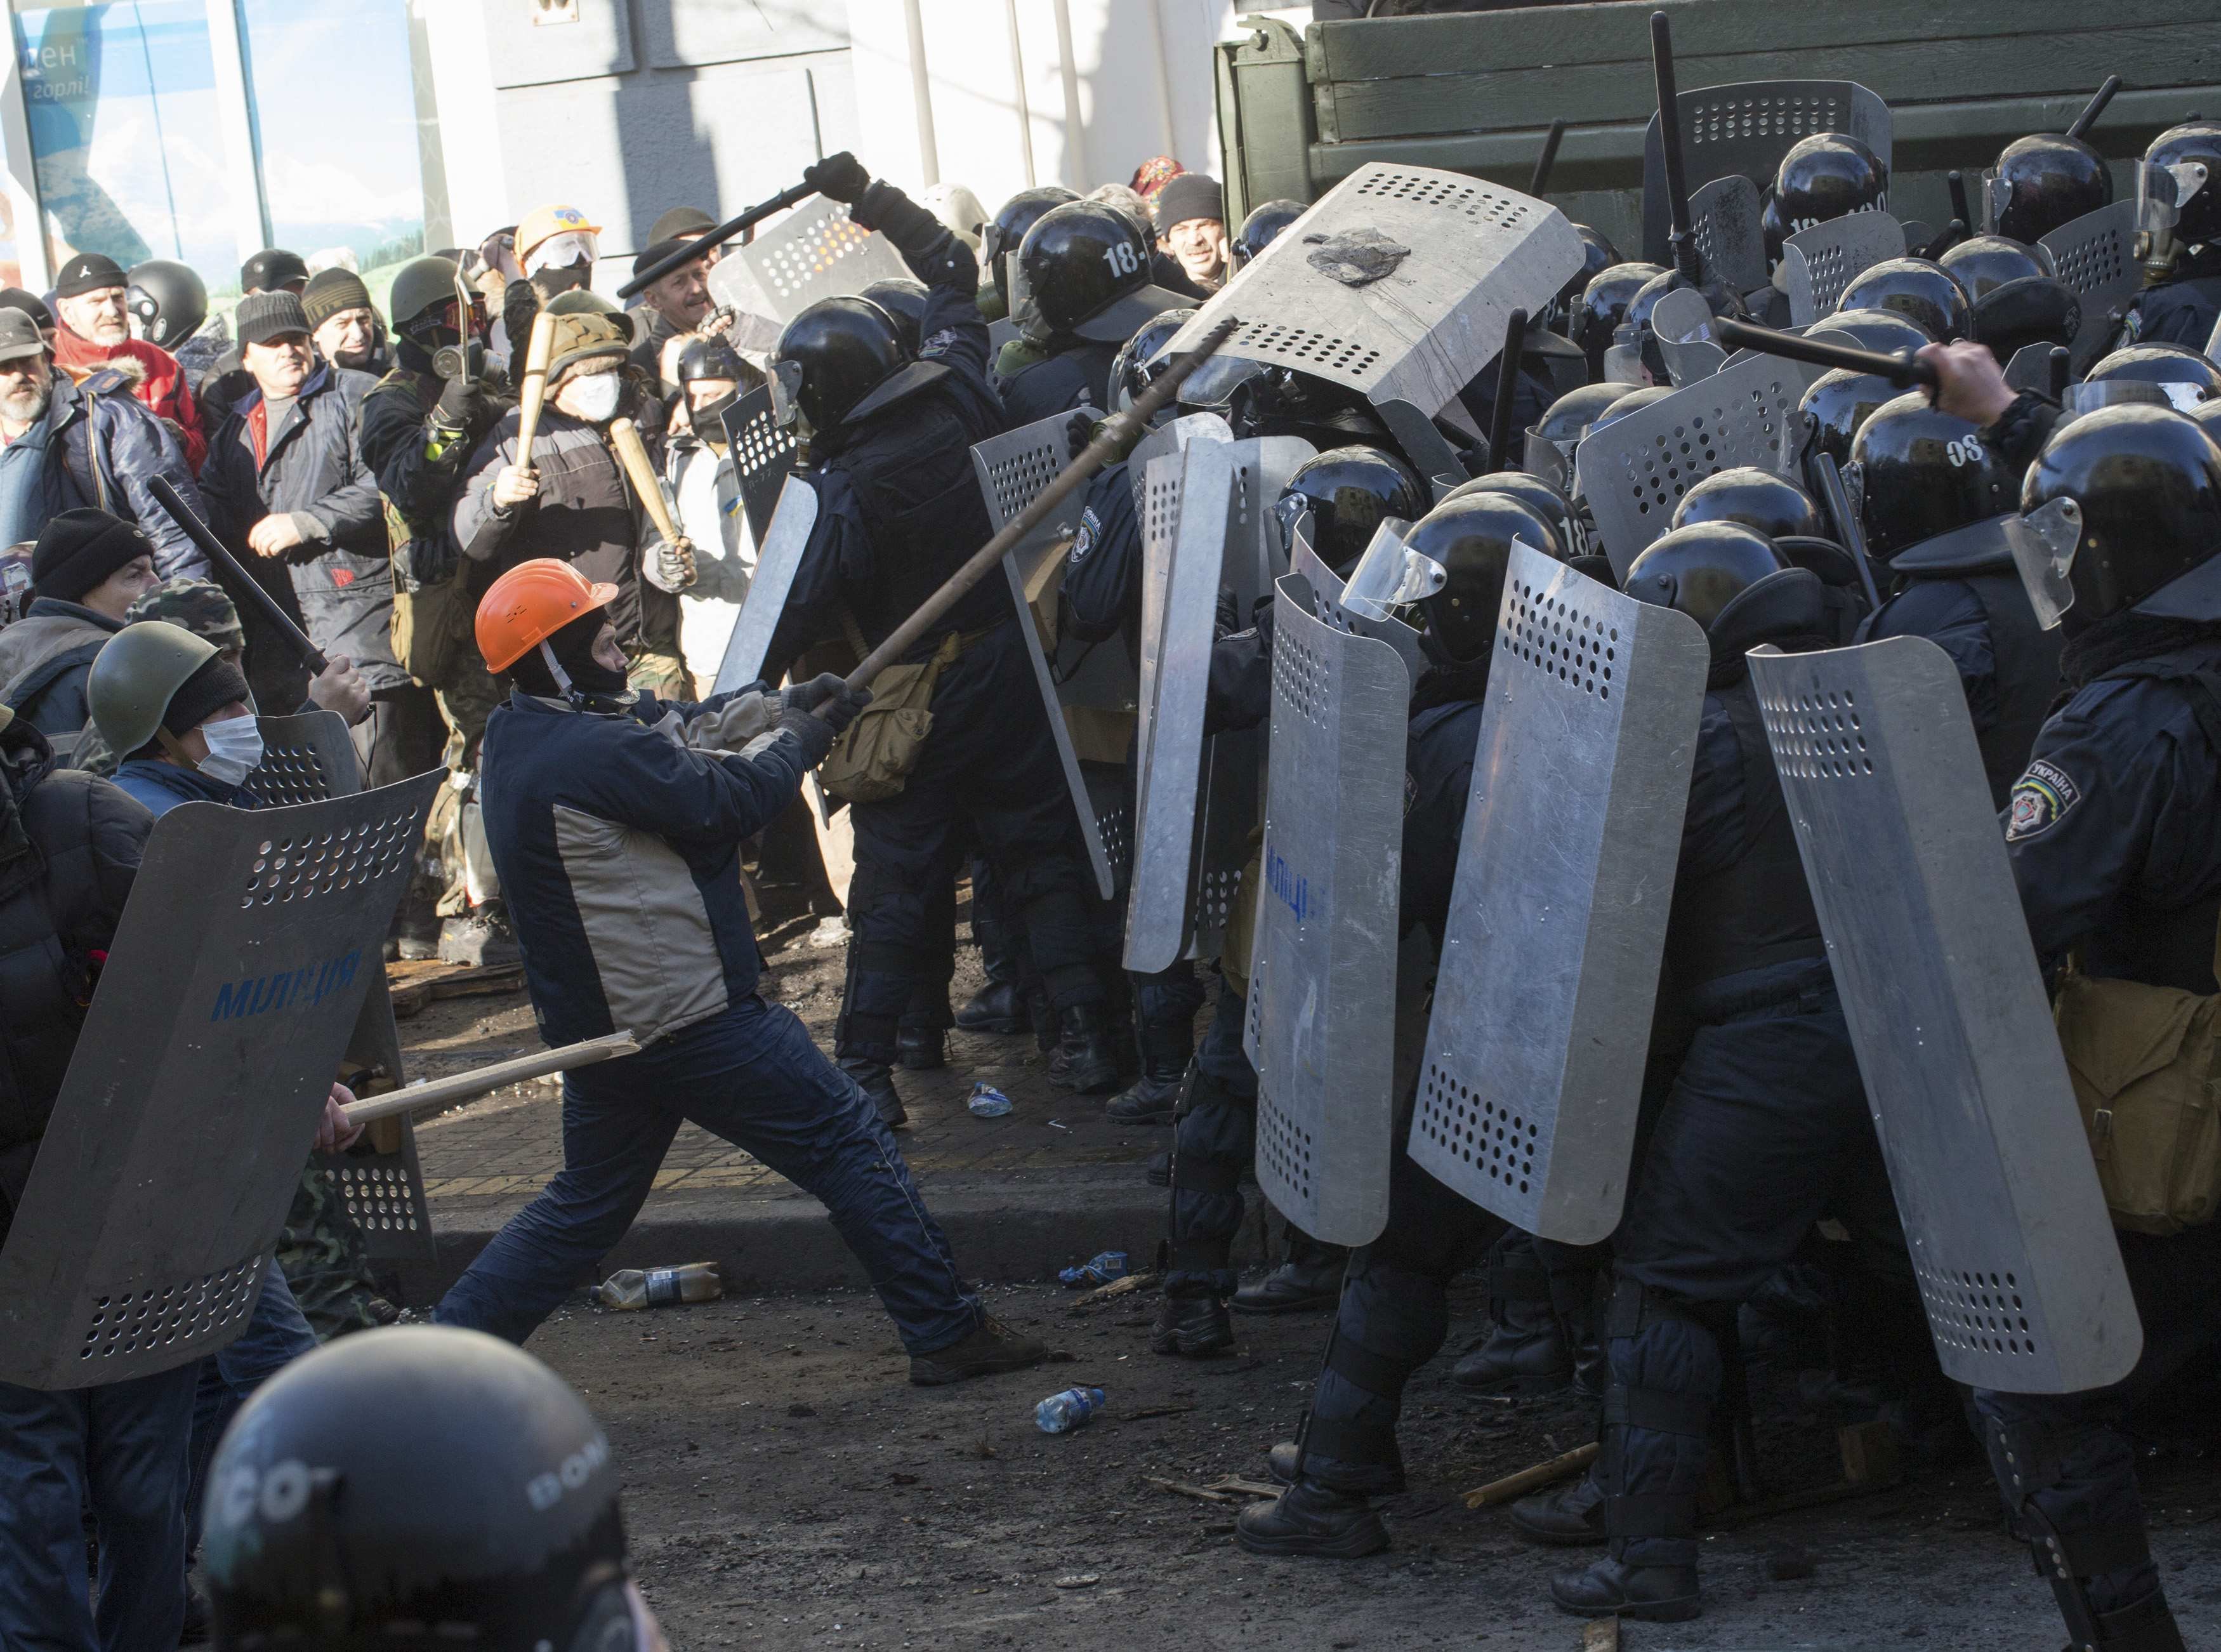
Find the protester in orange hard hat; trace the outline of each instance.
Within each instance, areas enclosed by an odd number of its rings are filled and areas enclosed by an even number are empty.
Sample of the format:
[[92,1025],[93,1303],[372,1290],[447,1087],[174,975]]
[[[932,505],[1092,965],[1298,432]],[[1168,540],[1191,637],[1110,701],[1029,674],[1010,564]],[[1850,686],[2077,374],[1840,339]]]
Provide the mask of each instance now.
[[627,660],[606,614],[617,591],[555,559],[533,559],[497,578],[476,610],[476,636],[489,670],[509,679],[510,698],[489,717],[479,770],[485,834],[512,916],[541,1035],[554,1046],[629,1030],[641,1051],[565,1075],[565,1168],[493,1241],[439,1305],[438,1319],[522,1342],[623,1234],[647,1195],[679,1123],[689,1120],[724,1137],[820,1198],[867,1272],[911,1356],[911,1380],[931,1385],[1039,1363],[1047,1350],[987,1318],[917,1192],[892,1136],[859,1086],[816,1049],[799,1018],[758,993],[759,954],[739,876],[739,845],[792,804],[802,781],[870,698],[829,673],[776,692],[757,685],[695,704],[668,704],[627,689]]

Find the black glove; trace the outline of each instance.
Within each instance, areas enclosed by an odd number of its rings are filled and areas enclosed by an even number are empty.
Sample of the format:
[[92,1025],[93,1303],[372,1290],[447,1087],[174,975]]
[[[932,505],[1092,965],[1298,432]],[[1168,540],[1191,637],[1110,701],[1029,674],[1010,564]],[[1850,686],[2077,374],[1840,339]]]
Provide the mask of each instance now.
[[472,427],[485,403],[485,391],[482,382],[466,376],[459,376],[446,381],[436,405],[437,416],[441,424],[457,429],[466,429]]
[[791,709],[815,712],[827,700],[841,692],[844,685],[844,679],[837,673],[824,672],[806,681],[791,685],[779,691],[781,710]]
[[824,760],[839,733],[831,723],[814,712],[796,708],[781,710],[777,726],[779,732],[793,735],[804,751],[804,767],[813,768]]
[[827,723],[834,730],[836,735],[846,731],[873,698],[868,690],[848,688],[844,682],[835,679],[839,691],[817,706],[811,714]]
[[803,181],[816,191],[831,200],[852,205],[860,200],[872,181],[870,175],[851,153],[843,151],[818,161],[805,169]]
[[[851,219],[862,228],[879,231],[910,260],[930,260],[951,237],[949,230],[929,210],[910,199],[897,186],[882,179],[873,182],[852,208]],[[913,272],[932,285],[933,277],[912,263]]]

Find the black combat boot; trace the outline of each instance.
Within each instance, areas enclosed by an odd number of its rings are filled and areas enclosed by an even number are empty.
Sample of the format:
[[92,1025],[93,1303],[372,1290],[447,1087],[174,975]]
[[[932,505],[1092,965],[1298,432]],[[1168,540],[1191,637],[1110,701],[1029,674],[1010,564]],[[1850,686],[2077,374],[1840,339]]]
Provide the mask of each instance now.
[[954,1013],[955,1026],[967,1031],[1010,1036],[1027,1031],[1029,1026],[1023,992],[1014,980],[992,980]]
[[1511,1505],[1510,1517],[1515,1530],[1532,1542],[1552,1547],[1586,1547],[1603,1545],[1608,1538],[1604,1522],[1605,1492],[1592,1472],[1570,1484],[1520,1499]]
[[1236,1518],[1236,1542],[1246,1550],[1261,1555],[1357,1559],[1389,1548],[1389,1535],[1367,1497],[1339,1492],[1306,1478],[1292,1486],[1273,1500],[1252,1504]]
[[925,1071],[943,1068],[948,1064],[944,1029],[931,1023],[929,1017],[913,1019],[906,1015],[898,1025],[897,1041],[899,1065],[907,1071]]
[[1213,1295],[1167,1297],[1163,1299],[1150,1330],[1150,1348],[1159,1355],[1203,1357],[1230,1351],[1234,1342],[1230,1316],[1224,1304]]
[[1681,1622],[1699,1617],[1702,1609],[1697,1568],[1694,1565],[1633,1566],[1608,1554],[1591,1562],[1586,1568],[1556,1574],[1549,1586],[1554,1601],[1564,1611],[1584,1617],[1617,1616],[1649,1621]]
[[1169,1125],[1173,1120],[1186,1071],[1193,1054],[1192,1021],[1142,1021],[1136,1027],[1142,1068],[1137,1082],[1107,1103],[1106,1116],[1114,1120],[1135,1125]]
[[1342,1247],[1325,1245],[1290,1223],[1286,1259],[1262,1280],[1243,1286],[1232,1298],[1232,1310],[1243,1313],[1277,1314],[1331,1309],[1338,1299],[1348,1252]]
[[1083,1094],[1102,1093],[1117,1087],[1119,1070],[1106,1014],[1099,1003],[1067,1005],[1057,1013],[1059,1062],[1053,1062],[1048,1075],[1053,1085]]
[[862,1088],[883,1122],[892,1129],[903,1128],[908,1123],[908,1114],[892,1080],[889,1066],[859,1057],[840,1057],[837,1063],[842,1072],[855,1080]]
[[[1268,1473],[1275,1481],[1284,1486],[1292,1486],[1296,1482],[1298,1445],[1296,1441],[1285,1441],[1273,1446],[1267,1455]],[[1392,1448],[1391,1460],[1385,1471],[1386,1477],[1381,1489],[1384,1495],[1399,1494],[1408,1488],[1408,1481],[1399,1451]]]
[[1459,1386],[1478,1392],[1542,1395],[1563,1391],[1573,1381],[1574,1361],[1561,1327],[1548,1300],[1505,1298],[1493,1328],[1482,1344],[1457,1361],[1451,1376]]

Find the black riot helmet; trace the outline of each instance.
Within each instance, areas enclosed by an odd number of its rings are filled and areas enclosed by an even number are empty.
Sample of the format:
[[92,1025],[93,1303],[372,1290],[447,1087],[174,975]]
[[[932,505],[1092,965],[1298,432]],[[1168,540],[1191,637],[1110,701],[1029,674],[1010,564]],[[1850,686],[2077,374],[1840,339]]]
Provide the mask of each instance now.
[[196,272],[183,263],[166,260],[149,260],[133,266],[127,276],[127,310],[138,337],[172,352],[199,329],[208,316],[208,298],[205,285]]
[[1806,136],[1790,147],[1779,164],[1763,216],[1767,256],[1769,263],[1780,260],[1786,236],[1856,212],[1887,210],[1888,168],[1863,141],[1845,133],[1821,132]]
[[825,437],[838,430],[851,410],[910,363],[893,319],[881,307],[859,297],[841,296],[816,301],[798,313],[782,331],[770,364],[776,412],[782,425],[806,424],[806,433]]
[[1821,338],[1833,335],[1868,349],[1892,354],[1938,341],[1921,325],[1899,310],[1875,309],[1841,310],[1816,322],[1808,329],[1808,336]]
[[[1739,297],[1730,291],[1711,292],[1676,270],[1666,270],[1644,283],[1630,299],[1613,342],[1622,372],[1631,372],[1638,358],[1631,353],[1639,349],[1639,362],[1653,385],[1667,385],[1671,380],[1668,369],[1651,322],[1657,303],[1668,293],[1684,289],[1703,291],[1716,315],[1742,320],[1748,315]],[[1630,376],[1622,382],[1637,382]],[[1607,366],[1607,376],[1614,371]]]
[[1186,306],[1165,310],[1144,323],[1121,347],[1112,365],[1107,387],[1109,411],[1123,411],[1169,367],[1173,358],[1167,353],[1167,347],[1197,311]]
[[1238,270],[1264,250],[1267,246],[1307,209],[1304,203],[1282,197],[1266,202],[1250,210],[1229,245],[1232,267]]
[[1885,260],[1864,270],[1844,291],[1838,302],[1839,311],[1875,308],[1905,316],[1927,333],[1935,342],[1949,342],[1966,336],[1971,318],[1970,305],[1965,290],[1940,264],[1924,259],[1908,257]]
[[923,318],[929,294],[924,284],[911,278],[884,278],[868,284],[859,295],[880,307],[892,319],[905,350],[915,358],[921,342]]
[[1977,425],[1934,406],[1923,391],[1898,395],[1866,419],[1852,445],[1852,458],[1861,468],[1861,518],[1869,555],[1888,563],[1918,545],[2014,510],[2021,473],[1998,450],[1983,441]]
[[2068,387],[2064,403],[2070,412],[2080,414],[2122,402],[2139,401],[2184,410],[2221,396],[2221,370],[2200,353],[2182,346],[2160,342],[2143,342],[2116,350],[2092,366],[2081,381]]
[[1567,337],[1586,355],[1591,381],[1601,379],[1605,367],[1605,358],[1636,294],[1655,276],[1665,273],[1662,266],[1638,261],[1614,264],[1592,277],[1572,307],[1568,320]]
[[2035,134],[2015,140],[2000,153],[1992,188],[1998,204],[1993,226],[1997,235],[2030,244],[2073,220],[2112,203],[2113,182],[2102,156],[2086,142],[2059,134]]
[[1446,666],[1473,662],[1490,652],[1514,541],[1562,561],[1567,553],[1548,521],[1523,501],[1504,492],[1483,491],[1438,504],[1405,535],[1405,547],[1441,566],[1445,576],[1442,587],[1420,601],[1425,621],[1422,646],[1435,665]]
[[2144,404],[2112,406],[2058,425],[2025,476],[2019,503],[2024,516],[2059,500],[2072,500],[2079,516],[2079,540],[2061,568],[2055,559],[2043,590],[2023,570],[2040,616],[2066,603],[2065,626],[2072,635],[2124,610],[2155,617],[2221,621],[2221,449],[2201,424],[2170,409]]
[[1614,386],[1623,392],[1600,411],[1584,434],[1593,434],[1643,408],[1653,404],[1675,393],[1674,387],[1664,384],[1634,387],[1623,385]]
[[2045,275],[2022,278],[1989,289],[1971,307],[1968,336],[1988,348],[2001,366],[2009,365],[2018,351],[2027,347],[2069,347],[2080,329],[2082,313],[2080,299],[2061,282]]
[[208,1473],[203,1566],[217,1652],[285,1646],[424,1652],[437,1645],[486,1652],[644,1652],[649,1624],[628,1581],[618,1470],[604,1434],[578,1394],[528,1353],[480,1332],[429,1326],[368,1330],[310,1352],[260,1386],[227,1430]]
[[1586,224],[1574,223],[1573,227],[1582,243],[1583,264],[1562,285],[1550,309],[1554,329],[1567,335],[1570,322],[1591,281],[1605,271],[1623,262],[1611,241],[1600,231]]
[[1824,536],[1818,510],[1811,497],[1794,481],[1775,472],[1751,466],[1734,466],[1718,472],[1692,486],[1675,509],[1671,526],[1679,528],[1699,523],[1720,521],[1741,523],[1774,540],[1786,536],[1806,538]]
[[1569,460],[1582,435],[1615,404],[1631,392],[1627,385],[1617,383],[1593,383],[1567,392],[1549,404],[1536,430],[1555,445]]
[[1551,526],[1566,556],[1569,559],[1584,552],[1588,540],[1578,510],[1567,493],[1540,476],[1519,470],[1498,470],[1460,484],[1443,496],[1437,505],[1482,493],[1503,494],[1522,501]]
[[2011,281],[2035,276],[2055,276],[2056,272],[2049,255],[2038,247],[1998,235],[1981,235],[1959,241],[1943,253],[1937,261],[1959,281],[1972,300],[1978,302],[1991,290]]
[[1425,511],[1428,493],[1418,479],[1402,461],[1378,447],[1352,446],[1329,449],[1304,460],[1292,472],[1273,509],[1288,544],[1297,516],[1307,510],[1312,515],[1311,546],[1321,560],[1345,579],[1369,544],[1381,522],[1391,517],[1411,521]]
[[1036,343],[1067,336],[1098,342],[1123,343],[1146,321],[1179,303],[1179,296],[1151,284],[1151,249],[1147,237],[1127,215],[1106,203],[1080,200],[1054,208],[1034,223],[1019,247],[1012,283],[1011,317]]
[[1026,234],[1041,217],[1055,207],[1080,199],[1075,192],[1060,185],[1048,185],[1023,190],[1010,197],[982,228],[979,254],[991,272],[1007,315],[1011,302],[1006,258],[1017,253]]
[[1901,393],[1890,381],[1877,375],[1833,368],[1814,380],[1800,400],[1799,411],[1806,431],[1805,455],[1820,452],[1833,459],[1839,466],[1849,461],[1853,441],[1862,424],[1874,412]]
[[2163,131],[2149,147],[2138,169],[2139,254],[2150,278],[2162,278],[2187,247],[2221,240],[2221,123],[2194,120]]
[[1706,633],[1715,666],[1737,661],[1752,648],[1819,635],[1827,629],[1825,586],[1817,574],[1792,564],[1766,535],[1740,523],[1714,520],[1674,529],[1651,543],[1630,565],[1622,589],[1637,600],[1674,610],[1695,620]]
[[677,382],[682,385],[701,380],[730,381],[741,385],[750,377],[737,352],[725,338],[696,335],[689,338],[679,351],[674,367]]

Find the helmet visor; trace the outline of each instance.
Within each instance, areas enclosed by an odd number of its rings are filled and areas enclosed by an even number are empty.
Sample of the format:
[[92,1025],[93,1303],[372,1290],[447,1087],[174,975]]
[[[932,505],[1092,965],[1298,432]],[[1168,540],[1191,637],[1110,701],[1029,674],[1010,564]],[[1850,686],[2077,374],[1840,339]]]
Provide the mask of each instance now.
[[2062,405],[2070,416],[2086,414],[2108,406],[2132,404],[2160,405],[2187,413],[2202,404],[2206,398],[2205,386],[2194,383],[2171,383],[2137,379],[2105,379],[2068,385],[2062,395]]
[[1999,519],[2017,569],[2042,629],[2055,629],[2076,598],[2070,578],[2080,541],[2082,521],[2080,505],[2069,497],[2053,500],[2026,516],[2011,515]]
[[523,262],[527,276],[546,269],[565,267],[581,263],[592,264],[597,257],[597,237],[591,232],[575,231],[552,235],[535,247]]
[[789,359],[779,359],[770,363],[769,383],[774,422],[780,429],[799,430],[804,426],[800,404],[804,377],[802,364]]
[[1603,382],[1624,384],[1635,387],[1646,387],[1653,382],[1643,361],[1641,328],[1623,325],[1615,331],[1615,342],[1604,352]]
[[1395,517],[1383,520],[1351,573],[1342,596],[1342,607],[1359,617],[1378,622],[1397,616],[1397,610],[1407,608],[1440,590],[1447,579],[1442,565],[1405,547],[1401,535],[1411,524]]
[[2139,230],[2155,235],[2170,235],[2179,224],[2190,201],[2208,186],[2208,168],[2201,162],[2191,161],[2162,164],[2145,161],[2137,169],[2137,223]]

